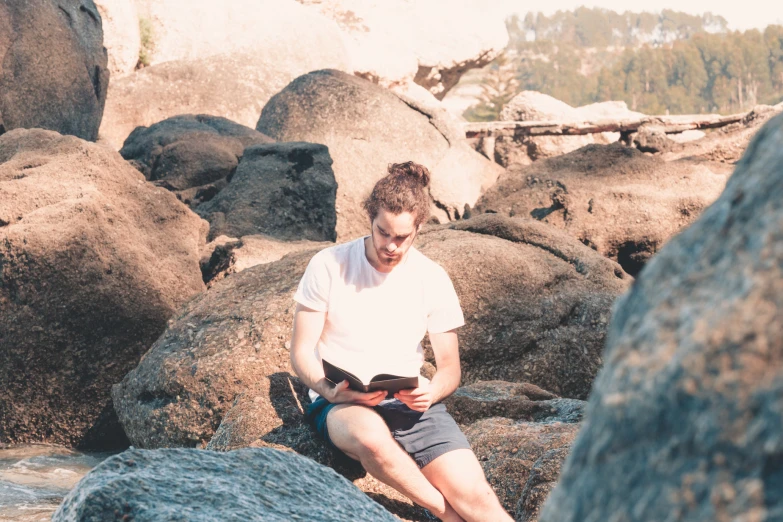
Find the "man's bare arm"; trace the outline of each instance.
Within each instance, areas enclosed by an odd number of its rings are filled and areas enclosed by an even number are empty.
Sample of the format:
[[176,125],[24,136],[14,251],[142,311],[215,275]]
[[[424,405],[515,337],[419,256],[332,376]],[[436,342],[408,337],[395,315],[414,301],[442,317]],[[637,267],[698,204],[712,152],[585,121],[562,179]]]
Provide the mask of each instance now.
[[374,406],[385,398],[386,392],[361,393],[349,390],[347,380],[334,386],[325,378],[323,369],[315,356],[314,350],[323,330],[326,319],[326,312],[319,312],[297,303],[294,315],[294,326],[290,352],[293,369],[300,379],[311,389],[332,403],[355,403],[370,406]]
[[394,396],[412,409],[418,411],[425,411],[433,404],[438,402],[452,394],[458,388],[461,378],[458,344],[458,337],[454,329],[443,333],[430,334],[430,340],[436,360],[437,371],[430,383],[411,390],[402,390]]

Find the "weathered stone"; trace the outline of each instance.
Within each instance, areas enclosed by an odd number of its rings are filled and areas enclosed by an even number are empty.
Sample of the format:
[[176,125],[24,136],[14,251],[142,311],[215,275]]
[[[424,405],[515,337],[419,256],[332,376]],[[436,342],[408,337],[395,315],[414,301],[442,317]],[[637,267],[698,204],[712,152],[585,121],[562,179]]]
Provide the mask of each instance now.
[[305,141],[327,145],[334,162],[334,172],[338,184],[337,203],[338,210],[337,235],[342,241],[365,233],[368,219],[361,204],[379,178],[386,175],[388,164],[415,161],[428,167],[432,175],[431,192],[435,205],[445,220],[462,216],[466,204],[472,207],[483,191],[494,183],[502,169],[469,148],[452,128],[452,124],[413,100],[404,101],[392,93],[365,80],[335,70],[321,70],[299,77],[271,99],[264,108],[256,128],[261,132],[279,141]]
[[252,145],[273,142],[270,138],[252,129],[223,118],[206,115],[179,115],[149,126],[136,128],[126,140],[120,152],[125,159],[132,162],[148,179],[176,192],[207,185],[228,178],[233,175],[243,154],[244,149]]
[[696,160],[665,161],[659,157],[646,156],[639,151],[618,143],[606,146],[592,145],[566,155],[536,163],[530,166],[510,168],[481,198],[474,209],[478,212],[494,212],[514,216],[529,216],[560,228],[604,255],[620,263],[629,274],[636,275],[648,260],[668,239],[694,220],[720,193],[730,172],[729,167],[720,163]]
[[721,196],[691,226],[674,238],[647,264],[631,291],[618,301],[607,341],[606,363],[593,388],[584,425],[563,468],[561,479],[542,512],[542,522],[637,521],[675,519],[680,521],[723,520],[775,520],[781,517],[781,458],[783,443],[780,399],[783,388],[783,337],[780,329],[783,300],[783,116],[778,116],[763,127],[752,141]]
[[395,522],[393,516],[334,471],[293,453],[267,449],[245,449],[229,453],[220,453],[192,449],[148,450],[130,449],[103,462],[89,473],[68,495],[52,518],[53,522],[124,520],[147,522],[182,520],[261,520],[278,521],[303,520],[323,521],[366,520]]
[[563,399],[534,385],[526,383],[513,383],[502,381],[480,381],[471,385],[458,388],[453,394],[444,401],[452,416],[459,424],[469,424],[483,418],[492,417],[501,417],[517,420],[536,421],[557,420],[561,422],[577,422],[581,420],[584,401],[573,399]]
[[141,41],[139,17],[134,0],[94,0],[103,22],[104,44],[108,53],[108,67],[113,81],[134,71],[140,59]]
[[199,252],[206,235],[206,224],[166,191],[151,186],[116,153],[73,137],[64,137],[52,131],[16,129],[0,137],[0,391],[0,443],[42,442],[86,446],[126,444],[108,397],[110,388],[138,363],[139,359],[166,327],[166,321],[183,302],[204,289],[198,265]]
[[535,463],[531,469],[516,508],[516,522],[536,522],[547,498],[556,485],[563,463],[567,456],[570,446],[550,450],[543,454]]
[[237,237],[254,234],[263,234],[286,240],[336,241],[335,227],[337,218],[335,203],[337,185],[332,167],[332,159],[326,146],[318,144],[295,142],[255,145],[246,149],[235,174],[226,188],[209,201],[199,206],[197,212],[211,222],[210,238],[225,235]]
[[560,450],[567,453],[578,431],[579,424],[555,422],[545,423],[518,421],[497,417],[482,420],[472,424],[465,429],[465,433],[483,468],[488,481],[495,491],[504,508],[519,520],[531,520],[546,497],[543,491],[532,491],[541,479],[538,475],[544,465],[550,476],[557,476],[558,466],[550,458],[547,464],[539,464],[539,460],[553,450]]
[[0,117],[0,133],[17,128],[43,128],[93,141],[97,136],[106,98],[109,75],[100,14],[92,0],[7,0],[0,5]]

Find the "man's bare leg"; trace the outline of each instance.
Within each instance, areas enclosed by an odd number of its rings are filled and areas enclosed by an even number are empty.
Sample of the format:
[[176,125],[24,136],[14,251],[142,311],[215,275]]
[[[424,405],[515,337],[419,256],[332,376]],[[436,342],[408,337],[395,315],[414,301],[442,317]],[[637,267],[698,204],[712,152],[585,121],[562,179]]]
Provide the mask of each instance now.
[[472,451],[468,449],[459,449],[443,454],[421,469],[423,474],[442,494],[459,515],[469,522],[485,521],[490,522],[500,522],[513,520],[503,508],[491,487],[487,482],[482,468]]
[[387,426],[381,417],[372,409],[358,405],[342,404],[333,408],[327,415],[327,427],[329,436],[333,443],[350,457],[360,461],[364,467],[372,476],[397,490],[411,499],[415,503],[424,507],[443,520],[449,522],[459,522],[463,520],[446,501],[443,494],[425,477],[411,458],[392,437]]

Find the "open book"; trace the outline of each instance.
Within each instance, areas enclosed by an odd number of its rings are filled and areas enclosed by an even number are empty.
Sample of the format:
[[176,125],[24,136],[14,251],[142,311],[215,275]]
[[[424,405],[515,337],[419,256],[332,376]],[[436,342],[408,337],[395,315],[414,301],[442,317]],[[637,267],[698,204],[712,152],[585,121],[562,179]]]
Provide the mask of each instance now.
[[351,373],[332,364],[323,359],[323,367],[326,379],[335,384],[337,384],[346,379],[349,383],[349,388],[356,391],[365,392],[380,390],[386,390],[389,397],[400,390],[406,389],[417,388],[419,384],[418,376],[407,377],[385,374],[379,374],[372,377],[368,380],[362,379]]

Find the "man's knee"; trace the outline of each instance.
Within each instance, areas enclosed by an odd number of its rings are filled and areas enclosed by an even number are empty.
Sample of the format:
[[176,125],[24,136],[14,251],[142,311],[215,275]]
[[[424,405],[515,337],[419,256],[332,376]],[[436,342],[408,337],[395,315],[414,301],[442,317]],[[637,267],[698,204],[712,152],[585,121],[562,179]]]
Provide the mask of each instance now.
[[327,418],[327,427],[333,443],[351,456],[361,460],[365,458],[383,459],[392,447],[396,443],[383,419],[372,409],[357,405],[339,405],[330,412]]

